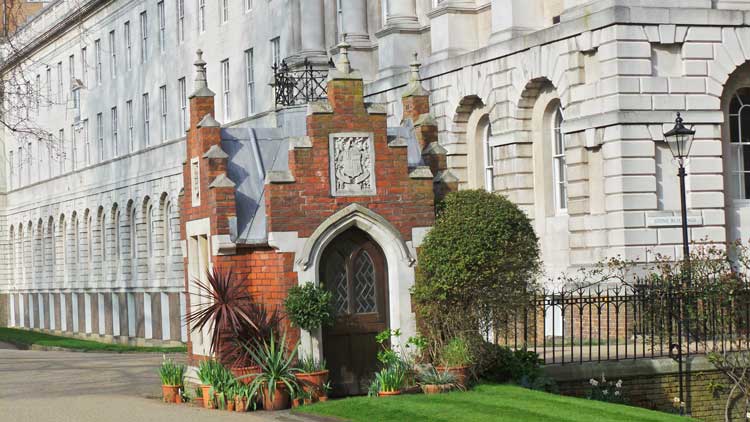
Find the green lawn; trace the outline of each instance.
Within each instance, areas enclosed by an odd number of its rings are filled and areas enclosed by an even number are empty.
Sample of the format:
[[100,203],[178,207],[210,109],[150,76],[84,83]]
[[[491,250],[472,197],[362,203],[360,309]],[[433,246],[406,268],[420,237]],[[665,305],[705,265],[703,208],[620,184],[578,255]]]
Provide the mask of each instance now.
[[141,347],[116,344],[109,344],[93,341],[77,339],[18,329],[0,327],[0,342],[10,343],[20,347],[36,345],[50,347],[55,347],[85,351],[100,352],[148,352],[169,353],[186,352],[186,347]]
[[678,416],[629,406],[617,405],[538,392],[511,385],[492,385],[487,384],[478,386],[469,392],[459,392],[437,395],[407,395],[380,398],[358,397],[325,402],[299,408],[297,412],[336,417],[357,422],[417,421],[424,422],[490,421],[495,422],[571,421],[642,422],[674,422],[687,420]]

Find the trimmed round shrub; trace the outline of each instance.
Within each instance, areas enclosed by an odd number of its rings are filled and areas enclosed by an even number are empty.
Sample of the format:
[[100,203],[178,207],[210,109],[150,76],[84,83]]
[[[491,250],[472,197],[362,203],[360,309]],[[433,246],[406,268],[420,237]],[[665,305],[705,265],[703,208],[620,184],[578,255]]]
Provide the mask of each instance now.
[[540,266],[538,241],[528,216],[505,197],[480,190],[467,190],[448,194],[439,207],[435,224],[426,237],[419,251],[419,261],[413,295],[422,330],[436,352],[446,342],[457,336],[468,336],[497,327],[497,322],[526,306],[529,292],[534,289]]
[[293,326],[299,327],[307,331],[312,331],[322,326],[331,324],[335,316],[332,304],[332,294],[321,286],[316,286],[312,283],[308,282],[301,286],[294,286],[289,289],[287,297],[284,302],[284,306],[288,316]]

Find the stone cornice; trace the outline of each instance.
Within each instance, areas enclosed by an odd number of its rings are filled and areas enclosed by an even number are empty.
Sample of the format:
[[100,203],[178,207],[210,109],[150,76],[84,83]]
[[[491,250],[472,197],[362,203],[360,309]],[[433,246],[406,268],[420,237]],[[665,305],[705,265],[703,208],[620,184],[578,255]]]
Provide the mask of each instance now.
[[[630,25],[654,25],[665,24],[705,26],[737,26],[750,25],[750,12],[735,10],[724,10],[697,8],[642,7],[631,6],[631,0],[607,0],[602,8],[587,14],[575,9],[565,13],[563,22],[537,31],[500,42],[454,57],[439,60],[431,63],[425,62],[421,69],[422,80],[426,80],[463,69],[513,55],[531,48],[571,38],[586,32],[619,24]],[[393,87],[398,88],[403,87],[406,73],[368,83],[365,87],[365,96],[374,95],[389,90]]]
[[[4,73],[35,52],[50,43],[64,34],[80,21],[87,18],[104,6],[112,2],[114,0],[91,0],[69,11],[63,18],[56,22],[9,57],[0,66],[0,72]],[[19,32],[29,27],[31,22],[22,28]],[[38,18],[46,12],[44,10],[36,17]],[[46,7],[48,9],[54,6],[54,3]]]

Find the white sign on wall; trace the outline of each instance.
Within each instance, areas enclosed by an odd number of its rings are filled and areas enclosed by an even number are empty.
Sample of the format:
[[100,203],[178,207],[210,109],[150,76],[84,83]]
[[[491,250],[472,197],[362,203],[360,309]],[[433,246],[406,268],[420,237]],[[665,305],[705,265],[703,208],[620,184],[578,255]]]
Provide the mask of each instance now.
[[[648,227],[678,227],[682,225],[682,220],[681,216],[647,216],[646,221]],[[688,226],[703,226],[702,216],[687,216],[687,222]]]

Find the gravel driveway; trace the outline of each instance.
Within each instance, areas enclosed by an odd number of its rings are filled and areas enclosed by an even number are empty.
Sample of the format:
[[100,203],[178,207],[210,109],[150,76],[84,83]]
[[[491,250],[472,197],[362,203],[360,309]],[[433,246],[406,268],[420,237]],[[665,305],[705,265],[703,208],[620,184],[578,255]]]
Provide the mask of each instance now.
[[200,409],[185,405],[169,405],[161,403],[159,381],[156,371],[163,355],[149,354],[121,354],[15,350],[9,345],[0,344],[0,422],[117,422],[121,421],[154,422],[214,422],[219,421],[272,422],[303,422],[308,420],[282,412],[269,413],[257,412],[243,414]]

